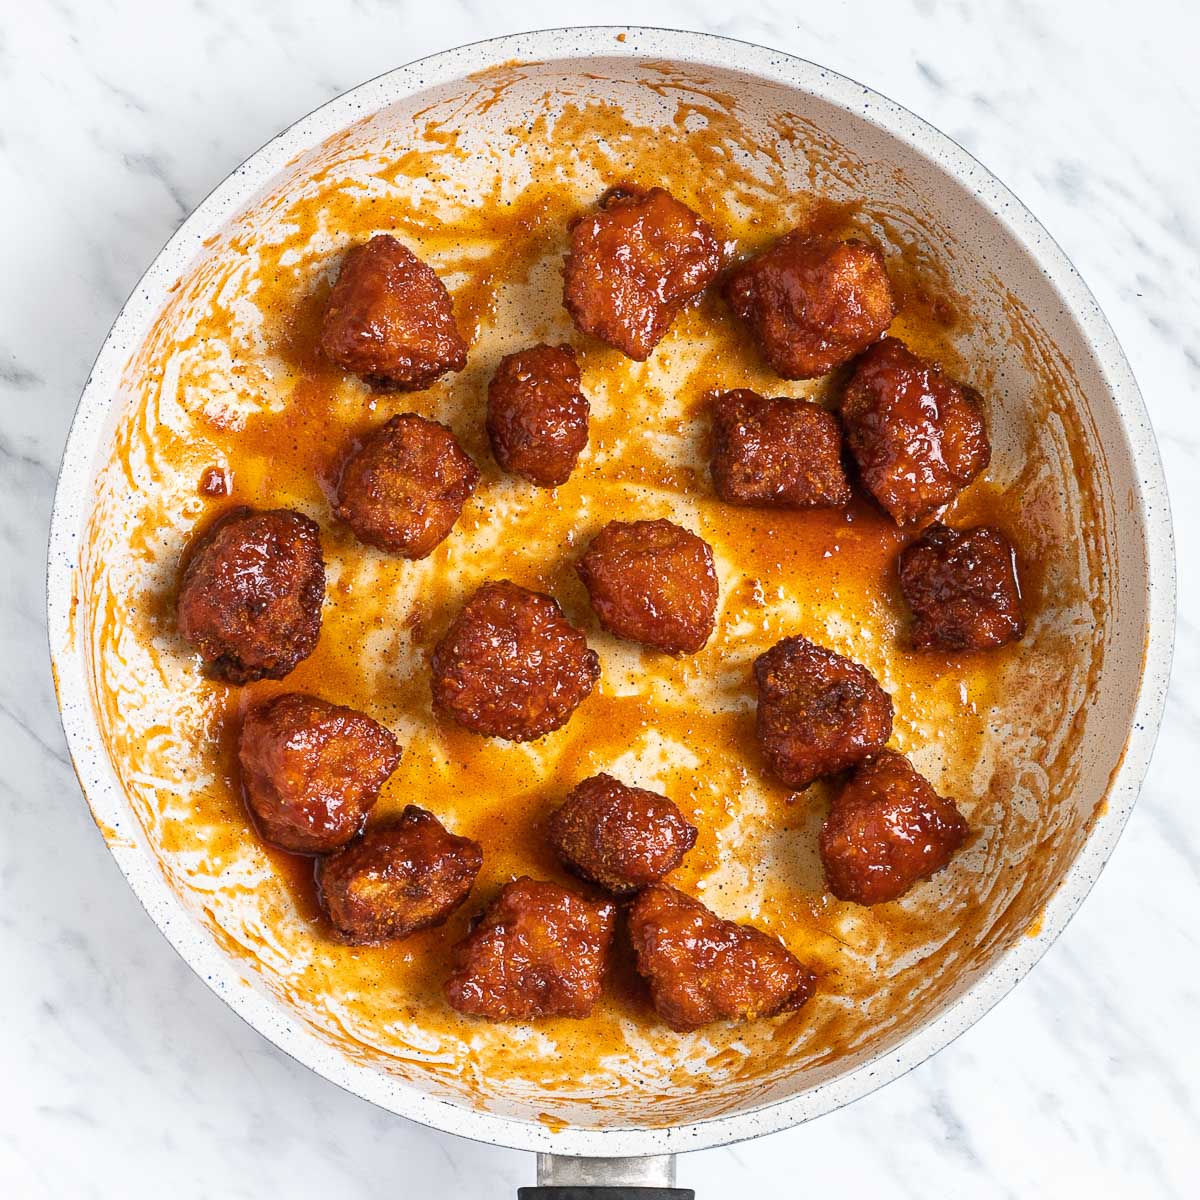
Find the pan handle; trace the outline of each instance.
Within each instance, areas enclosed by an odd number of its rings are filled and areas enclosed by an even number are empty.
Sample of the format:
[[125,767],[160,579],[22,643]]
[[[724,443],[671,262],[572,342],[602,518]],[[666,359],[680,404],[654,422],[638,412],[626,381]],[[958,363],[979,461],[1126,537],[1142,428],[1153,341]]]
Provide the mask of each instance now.
[[675,1188],[675,1157],[671,1155],[636,1158],[584,1158],[539,1153],[537,1165],[537,1186],[518,1188],[518,1200],[694,1200],[694,1190]]

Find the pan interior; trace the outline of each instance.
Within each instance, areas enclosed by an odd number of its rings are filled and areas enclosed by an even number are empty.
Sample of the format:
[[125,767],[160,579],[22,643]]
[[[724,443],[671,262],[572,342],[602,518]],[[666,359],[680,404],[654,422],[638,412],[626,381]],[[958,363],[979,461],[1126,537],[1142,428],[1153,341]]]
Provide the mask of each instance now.
[[[78,577],[79,621],[103,737],[139,829],[171,887],[254,987],[340,1053],[413,1089],[520,1119],[594,1127],[669,1125],[752,1108],[822,1085],[891,1050],[941,1011],[1029,929],[1082,844],[1120,756],[1142,648],[1138,594],[1116,595],[1121,579],[1138,578],[1138,531],[1120,541],[1123,437],[1114,417],[1088,405],[1105,390],[1083,340],[1040,271],[998,221],[934,163],[864,119],[783,86],[724,69],[600,57],[507,66],[401,100],[298,156],[186,269],[125,372]],[[704,391],[716,386],[828,399],[829,382],[786,384],[766,370],[716,297],[683,315],[650,361],[641,365],[575,335],[559,300],[566,222],[617,180],[666,185],[747,250],[804,221],[865,233],[884,247],[904,305],[894,331],[984,393],[993,445],[992,467],[946,518],[952,524],[998,520],[1020,547],[1030,624],[1022,643],[990,657],[933,660],[905,651],[893,559],[903,539],[863,502],[845,516],[728,510],[711,497],[705,466]],[[505,1026],[458,1018],[440,999],[448,948],[469,917],[388,948],[335,946],[315,924],[309,866],[264,851],[238,797],[233,745],[247,701],[287,687],[366,709],[394,729],[407,749],[376,813],[417,802],[484,843],[487,860],[471,910],[515,873],[559,878],[538,824],[574,782],[601,769],[672,796],[703,833],[676,880],[719,912],[771,930],[823,975],[819,995],[799,1014],[678,1036],[652,1021],[625,962],[594,1019]],[[781,636],[801,632],[867,664],[896,700],[895,745],[964,810],[975,836],[951,868],[895,905],[863,910],[823,895],[814,841],[829,798],[820,785],[797,797],[767,780],[754,750],[749,662]],[[173,591],[180,554],[195,530],[230,502],[301,508],[322,524],[329,590],[319,650],[284,683],[232,690],[208,682],[173,630]],[[529,746],[482,741],[433,719],[429,710],[427,652],[470,589],[498,576],[554,593],[602,657],[603,683],[565,729]],[[415,396],[375,396],[315,356],[314,332],[341,250],[379,230],[393,232],[440,271],[473,347],[467,370]],[[583,542],[607,519],[667,516],[702,533],[715,549],[723,597],[716,635],[702,654],[679,661],[645,653],[599,634],[571,566]],[[405,563],[361,547],[331,517],[328,494],[346,444],[386,416],[409,409],[451,424],[484,473],[457,531],[427,561]],[[481,431],[486,383],[501,354],[537,341],[575,341],[593,414],[590,446],[571,481],[551,495],[499,474]],[[229,502],[202,498],[196,483],[215,464],[233,477]]]

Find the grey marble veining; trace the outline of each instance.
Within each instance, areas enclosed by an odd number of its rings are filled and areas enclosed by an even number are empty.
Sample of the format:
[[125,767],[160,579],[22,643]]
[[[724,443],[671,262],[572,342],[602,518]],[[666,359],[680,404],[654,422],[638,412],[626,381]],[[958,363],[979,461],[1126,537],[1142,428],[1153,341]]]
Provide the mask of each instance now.
[[[0,314],[0,736],[6,769],[0,776],[0,942],[4,1092],[0,1105],[0,1195],[18,1197],[193,1197],[461,1195],[502,1195],[533,1178],[533,1157],[457,1140],[399,1121],[307,1073],[242,1024],[193,977],[138,907],[92,825],[64,751],[44,649],[43,584],[45,536],[60,448],[90,362],[121,302],[164,240],[211,187],[281,126],[354,83],[436,49],[502,32],[561,24],[568,10],[542,0],[510,4],[199,0],[174,6],[134,0],[0,6],[0,211],[5,229]],[[1195,1196],[1200,1172],[1200,944],[1196,921],[1200,820],[1193,794],[1200,739],[1200,265],[1200,80],[1195,61],[1200,19],[1186,2],[943,3],[932,0],[799,6],[776,0],[745,7],[648,0],[630,10],[592,2],[570,6],[571,23],[638,22],[698,28],[777,46],[862,80],[925,116],[965,145],[1027,202],[1077,263],[1123,341],[1157,427],[1171,487],[1180,557],[1180,614],[1175,677],[1156,761],[1121,846],[1072,926],[1019,990],[939,1057],[876,1095],[806,1128],[681,1160],[680,1182],[712,1197],[751,1187],[766,1200],[832,1191],[898,1200],[920,1197]]]

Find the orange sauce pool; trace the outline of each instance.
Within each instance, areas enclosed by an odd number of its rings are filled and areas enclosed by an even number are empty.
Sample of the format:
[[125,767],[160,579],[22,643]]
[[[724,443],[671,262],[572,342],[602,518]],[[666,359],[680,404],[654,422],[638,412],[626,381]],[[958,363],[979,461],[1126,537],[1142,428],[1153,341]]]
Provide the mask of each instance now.
[[[463,200],[452,181],[469,151],[443,116],[429,115],[417,135],[357,163],[333,145],[271,224],[272,239],[247,219],[229,234],[219,268],[189,276],[134,364],[142,404],[118,432],[115,466],[138,499],[128,513],[129,574],[93,578],[92,617],[103,662],[146,653],[181,698],[174,716],[139,728],[118,683],[99,686],[114,754],[178,886],[197,891],[207,921],[231,952],[270,962],[271,987],[353,1056],[487,1092],[502,1077],[571,1099],[584,1078],[679,1097],[790,1066],[828,1063],[900,1020],[926,959],[970,926],[975,875],[952,870],[918,902],[859,911],[824,894],[814,840],[828,801],[827,784],[794,795],[767,777],[753,738],[752,658],[783,636],[800,632],[866,663],[894,696],[895,744],[960,802],[979,835],[974,872],[982,878],[1002,853],[987,830],[1006,818],[986,752],[1007,673],[1036,669],[1036,646],[958,657],[908,651],[894,560],[910,537],[860,496],[844,511],[786,512],[732,508],[715,500],[707,474],[705,392],[730,386],[831,401],[836,379],[796,385],[775,379],[719,299],[710,295],[681,315],[646,365],[575,332],[560,304],[566,223],[612,181],[664,183],[746,253],[798,224],[880,236],[870,196],[838,205],[785,183],[783,152],[833,155],[801,120],[778,114],[772,138],[752,143],[753,170],[728,151],[748,138],[727,95],[660,79],[649,83],[679,102],[665,141],[607,103],[568,104],[516,131],[537,150],[535,168],[519,186],[498,182]],[[701,835],[672,881],[722,912],[772,931],[822,974],[822,994],[800,1013],[687,1040],[662,1029],[622,949],[604,999],[588,1021],[541,1021],[535,1046],[526,1028],[487,1027],[451,1012],[441,998],[450,948],[501,883],[520,874],[568,881],[546,846],[541,824],[576,781],[603,769],[671,796]],[[241,800],[234,748],[246,706],[282,690],[304,690],[366,711],[398,732],[405,754],[371,815],[378,821],[415,802],[484,846],[485,864],[471,900],[443,927],[384,947],[346,948],[329,938],[314,892],[311,860],[261,848]],[[207,681],[174,632],[174,564],[196,531],[229,506],[300,507],[320,522],[329,577],[319,646],[286,680],[233,689]],[[563,729],[528,747],[478,737],[433,715],[427,656],[462,601],[482,580],[501,576],[553,594],[601,655],[602,681]],[[341,247],[390,230],[433,264],[447,284],[471,352],[466,370],[416,395],[377,395],[318,356],[315,335]],[[713,544],[722,591],[717,630],[700,654],[677,660],[619,643],[599,632],[572,566],[589,537],[608,520],[660,516],[678,520]],[[330,513],[330,494],[346,449],[369,428],[404,410],[448,422],[483,473],[457,527],[428,559],[413,564],[363,547]],[[486,383],[501,354],[543,339],[574,345],[592,408],[589,444],[569,482],[550,493],[501,474],[490,456],[482,421]],[[925,251],[900,238],[886,250],[902,309],[892,331],[986,392],[989,376],[957,350],[974,326],[971,308]],[[1000,525],[1019,545],[1027,616],[1048,604],[1042,550],[1024,498],[990,476],[967,489],[945,520]],[[231,933],[230,889],[256,914]],[[203,494],[213,469],[224,473],[228,495]],[[895,1002],[877,1001],[885,976]]]

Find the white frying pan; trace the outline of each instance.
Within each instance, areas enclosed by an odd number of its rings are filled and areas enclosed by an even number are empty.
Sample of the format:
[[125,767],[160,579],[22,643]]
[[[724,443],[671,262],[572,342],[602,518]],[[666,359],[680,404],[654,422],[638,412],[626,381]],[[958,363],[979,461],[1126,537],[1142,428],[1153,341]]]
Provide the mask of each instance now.
[[[225,180],[187,220],[150,267],[112,327],[81,398],[64,456],[48,549],[49,634],[63,723],[81,786],[114,856],[155,923],[200,977],[260,1033],[323,1076],[393,1112],[448,1132],[539,1153],[538,1184],[554,1188],[671,1187],[674,1153],[734,1142],[811,1120],[869,1092],[917,1065],[976,1021],[1030,970],[1084,899],[1114,847],[1134,803],[1157,733],[1169,669],[1174,621],[1174,561],[1165,483],[1147,414],[1121,349],[1092,296],[1063,253],[1015,197],[947,137],[883,97],[819,67],[764,48],[710,36],[657,30],[594,28],[530,33],[452,50],[395,70],[334,100],[279,135]],[[487,123],[513,119],[537,97],[551,104],[614,96],[649,122],[669,122],[691,86],[735,95],[746,127],[768,135],[781,111],[832,151],[814,166],[819,188],[839,199],[865,193],[895,220],[879,236],[926,246],[993,335],[962,349],[989,372],[998,470],[1015,477],[1030,446],[1048,469],[1035,496],[1053,596],[1043,620],[1044,645],[1070,648],[1061,689],[1031,710],[1029,696],[1001,696],[997,713],[1016,747],[1027,725],[1062,707],[1050,725],[1070,740],[1060,757],[1032,755],[1010,798],[1025,824],[1016,831],[1006,809],[986,831],[995,854],[976,863],[987,900],[966,944],[929,960],[937,982],[899,1018],[816,1066],[799,1057],[761,1077],[713,1079],[663,1108],[633,1089],[617,1098],[577,1094],[555,1108],[566,1120],[547,1121],[535,1087],[480,1091],[348,1046],[273,984],[270,967],[231,953],[178,871],[123,764],[113,721],[136,724],[137,712],[103,703],[119,666],[97,659],[95,591],[84,576],[92,509],[105,488],[104,468],[132,400],[127,368],[177,284],[240,212],[311,167],[310,152],[335,134],[361,138],[400,128],[433,103],[451,111],[485,73],[516,60],[525,65],[494,107],[462,106],[475,137],[494,136]],[[1019,889],[1001,895],[984,877],[1019,860]],[[120,555],[121,510],[110,495],[112,551]],[[795,187],[810,186],[803,155],[791,161]]]

